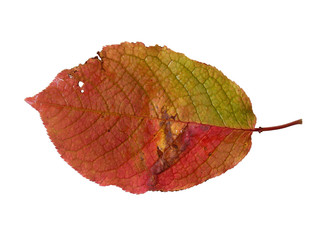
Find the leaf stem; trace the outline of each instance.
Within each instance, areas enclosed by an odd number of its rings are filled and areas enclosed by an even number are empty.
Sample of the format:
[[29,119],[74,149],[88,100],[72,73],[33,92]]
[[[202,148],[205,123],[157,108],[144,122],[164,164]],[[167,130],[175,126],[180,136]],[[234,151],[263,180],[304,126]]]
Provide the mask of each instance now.
[[294,125],[301,124],[302,124],[302,119],[300,119],[286,124],[270,127],[261,127],[248,130],[251,131],[256,131],[260,133],[265,131],[269,131],[281,129],[289,127]]

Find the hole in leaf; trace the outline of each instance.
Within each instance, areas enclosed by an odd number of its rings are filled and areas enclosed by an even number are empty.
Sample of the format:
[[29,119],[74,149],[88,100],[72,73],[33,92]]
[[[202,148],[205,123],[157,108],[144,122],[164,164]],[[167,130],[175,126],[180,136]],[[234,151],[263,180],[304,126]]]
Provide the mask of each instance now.
[[81,81],[79,81],[78,84],[78,85],[80,88],[85,84]]
[[84,90],[82,88],[80,92],[83,93],[84,93]]

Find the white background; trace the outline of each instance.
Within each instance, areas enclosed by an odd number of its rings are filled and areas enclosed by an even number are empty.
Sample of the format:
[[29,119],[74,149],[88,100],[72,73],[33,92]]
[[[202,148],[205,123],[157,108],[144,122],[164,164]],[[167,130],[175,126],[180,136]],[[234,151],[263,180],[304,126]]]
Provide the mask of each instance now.
[[[66,1],[1,1],[0,8],[1,37],[0,42],[1,79],[0,100],[1,107],[0,128],[0,192],[0,239],[240,239],[320,239],[320,208],[319,185],[320,181],[319,132],[320,28],[320,8],[316,1],[158,1]],[[240,164],[225,174],[188,190],[167,193],[151,192],[141,195],[130,194],[116,187],[101,187],[83,178],[61,159],[47,135],[38,113],[24,102],[24,98],[34,95],[46,87],[61,70],[83,63],[106,45],[120,43],[124,41],[141,41],[148,45],[164,45],[193,59],[215,66],[243,88],[251,99],[258,121],[256,126],[272,126],[303,118],[304,124],[279,131],[254,133],[252,149]]]

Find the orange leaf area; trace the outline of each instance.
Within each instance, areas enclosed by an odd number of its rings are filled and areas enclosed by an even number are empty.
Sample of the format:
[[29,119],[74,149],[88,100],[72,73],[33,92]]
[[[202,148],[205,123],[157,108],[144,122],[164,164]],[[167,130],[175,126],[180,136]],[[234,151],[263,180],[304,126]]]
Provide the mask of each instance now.
[[[26,99],[40,114],[49,136],[63,159],[83,176],[103,186],[114,185],[132,193],[143,193],[147,191],[171,191],[189,188],[221,174],[233,167],[247,154],[251,146],[251,131],[244,131],[255,126],[255,118],[251,110],[251,103],[239,87],[224,77],[221,86],[231,86],[229,91],[225,87],[226,96],[233,88],[236,96],[230,98],[231,110],[225,111],[219,110],[220,103],[215,106],[215,99],[206,97],[212,106],[202,105],[197,96],[203,93],[192,93],[187,87],[175,85],[183,74],[176,74],[167,66],[174,64],[174,60],[165,65],[155,61],[148,60],[149,56],[158,56],[165,51],[172,55],[173,60],[177,53],[159,46],[146,48],[142,43],[124,43],[120,45],[107,46],[99,54],[100,58],[91,58],[84,64],[69,70],[62,71],[46,89],[33,97]],[[218,70],[214,69],[214,74],[222,75]],[[175,82],[170,80],[171,75],[175,76]],[[224,102],[223,97],[219,97],[219,102]],[[203,64],[207,68],[213,67]],[[248,109],[243,112],[241,108]]]

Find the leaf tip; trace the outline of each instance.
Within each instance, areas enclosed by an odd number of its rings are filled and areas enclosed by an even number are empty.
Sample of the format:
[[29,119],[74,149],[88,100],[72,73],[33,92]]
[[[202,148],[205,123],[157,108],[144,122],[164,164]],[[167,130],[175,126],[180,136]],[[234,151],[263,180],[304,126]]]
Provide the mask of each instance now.
[[24,99],[25,101],[26,102],[32,106],[33,107],[35,107],[37,97],[36,99],[36,96],[32,97],[28,97]]

